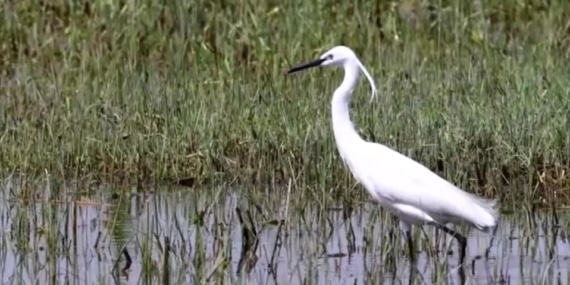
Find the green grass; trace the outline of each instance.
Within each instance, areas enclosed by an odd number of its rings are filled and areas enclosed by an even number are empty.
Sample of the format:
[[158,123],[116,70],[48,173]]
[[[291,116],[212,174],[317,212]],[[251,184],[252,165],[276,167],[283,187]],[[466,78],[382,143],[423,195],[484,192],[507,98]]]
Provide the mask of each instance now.
[[558,0],[545,5],[538,1],[474,1],[468,4],[460,1],[335,1],[163,1],[143,0],[135,1],[52,1],[42,4],[30,1],[3,2],[0,29],[0,86],[0,165],[2,172],[37,176],[45,173],[69,179],[90,177],[111,183],[126,181],[146,182],[193,177],[200,183],[215,181],[253,185],[287,185],[304,192],[338,193],[351,198],[354,180],[338,159],[331,131],[329,105],[331,93],[340,80],[341,70],[311,71],[293,77],[283,73],[291,65],[311,59],[335,45],[346,44],[355,50],[376,80],[382,96],[369,105],[368,87],[363,83],[355,95],[353,117],[363,137],[383,143],[422,162],[450,180],[474,192],[513,201],[522,198],[567,203],[569,182],[566,172],[570,160],[568,64],[570,3]]

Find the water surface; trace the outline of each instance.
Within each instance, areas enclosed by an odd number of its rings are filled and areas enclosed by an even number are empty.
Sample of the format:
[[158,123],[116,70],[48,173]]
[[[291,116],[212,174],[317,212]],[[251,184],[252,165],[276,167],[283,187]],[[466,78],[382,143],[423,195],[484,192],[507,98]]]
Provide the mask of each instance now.
[[[95,195],[84,194],[80,197],[63,192],[54,200],[51,189],[36,191],[35,197],[22,198],[13,185],[8,184],[0,201],[0,226],[2,233],[0,244],[0,279],[3,284],[165,284],[303,284],[408,284],[410,268],[402,238],[390,216],[382,214],[377,205],[369,202],[349,213],[341,208],[320,209],[319,205],[304,207],[302,211],[288,204],[285,193],[280,201],[261,210],[235,191],[211,191],[210,195],[200,195],[193,189],[159,190],[152,193],[134,193],[123,198],[113,197],[111,189],[98,188]],[[488,258],[483,257],[491,239],[489,234],[469,230],[467,264],[464,271],[469,284],[568,284],[570,251],[563,228],[552,227],[552,219],[547,215],[530,217],[522,214],[504,217],[498,229]],[[416,232],[421,241],[416,247],[421,250],[415,272],[416,284],[460,284],[456,255],[452,253],[456,248],[456,242],[425,226],[425,234]],[[238,218],[238,207],[247,228],[255,232],[249,240]],[[168,239],[170,245],[168,263],[164,264]],[[559,224],[567,224],[565,215],[561,214]],[[280,226],[281,219],[287,222]],[[170,279],[165,280],[165,271]]]

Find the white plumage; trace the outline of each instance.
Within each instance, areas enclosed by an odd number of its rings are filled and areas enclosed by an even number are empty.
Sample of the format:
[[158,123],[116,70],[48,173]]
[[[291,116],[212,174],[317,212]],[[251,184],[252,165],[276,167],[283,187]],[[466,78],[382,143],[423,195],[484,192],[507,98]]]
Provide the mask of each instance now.
[[398,217],[408,239],[411,257],[414,258],[411,237],[411,225],[431,224],[455,237],[460,242],[460,263],[464,258],[467,238],[446,227],[448,223],[459,224],[463,223],[486,232],[497,226],[498,214],[496,210],[496,201],[482,198],[466,192],[451,184],[421,164],[383,145],[365,141],[358,135],[350,119],[349,112],[350,97],[359,79],[360,71],[364,73],[371,86],[373,99],[377,91],[371,76],[350,48],[343,46],[337,46],[326,52],[318,59],[291,69],[290,73],[317,66],[342,66],[344,70],[344,78],[341,84],[334,92],[332,102],[332,120],[335,139],[341,157],[354,176],[381,206]]
[[493,203],[465,192],[443,179],[422,165],[407,157],[385,146],[364,141],[350,149],[346,148],[340,150],[351,171],[359,181],[381,205],[394,212],[405,222],[412,224],[434,223],[443,224],[464,222],[480,230],[486,230],[496,225],[496,213],[493,207]]

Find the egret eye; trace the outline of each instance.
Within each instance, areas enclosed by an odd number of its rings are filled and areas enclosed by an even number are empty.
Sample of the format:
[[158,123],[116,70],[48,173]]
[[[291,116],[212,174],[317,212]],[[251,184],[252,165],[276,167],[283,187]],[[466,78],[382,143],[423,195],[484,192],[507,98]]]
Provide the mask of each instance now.
[[333,59],[333,55],[331,54],[330,53],[327,57],[328,60],[332,60]]

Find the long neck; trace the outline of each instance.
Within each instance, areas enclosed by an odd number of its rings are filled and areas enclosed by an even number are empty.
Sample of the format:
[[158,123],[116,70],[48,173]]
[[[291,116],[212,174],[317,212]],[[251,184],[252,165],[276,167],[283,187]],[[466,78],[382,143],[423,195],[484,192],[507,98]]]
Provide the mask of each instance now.
[[363,141],[356,131],[352,122],[350,119],[349,110],[349,106],[351,98],[351,95],[358,82],[360,70],[356,63],[348,62],[344,66],[344,78],[340,86],[335,90],[332,101],[332,119],[334,136],[338,146],[341,150],[341,154],[343,149],[352,143],[357,142],[361,142]]

